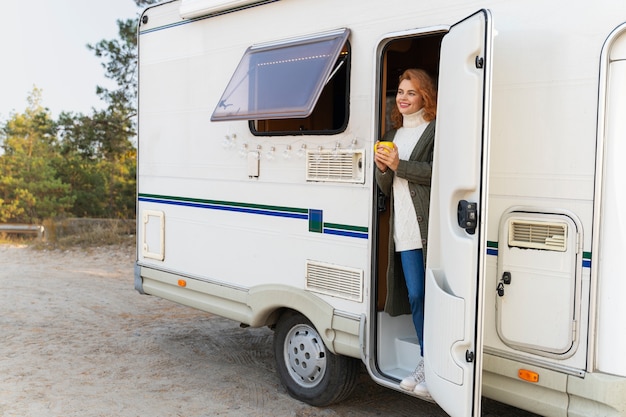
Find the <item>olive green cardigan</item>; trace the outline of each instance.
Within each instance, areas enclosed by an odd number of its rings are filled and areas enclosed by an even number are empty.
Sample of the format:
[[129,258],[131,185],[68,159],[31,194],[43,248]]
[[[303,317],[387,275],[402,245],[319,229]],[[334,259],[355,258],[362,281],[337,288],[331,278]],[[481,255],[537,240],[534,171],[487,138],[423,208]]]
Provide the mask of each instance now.
[[[400,160],[396,172],[389,169],[384,173],[376,168],[375,177],[378,185],[381,190],[390,200],[389,206],[391,211],[390,217],[387,277],[387,295],[384,310],[392,316],[410,313],[407,288],[401,266],[396,269],[395,265],[401,265],[399,254],[395,252],[393,233],[394,228],[393,203],[393,179],[394,175],[407,179],[422,238],[424,265],[426,261],[430,194],[434,147],[435,125],[435,119],[429,123],[412,152],[408,161]],[[381,141],[393,141],[397,130],[393,129],[385,134]]]

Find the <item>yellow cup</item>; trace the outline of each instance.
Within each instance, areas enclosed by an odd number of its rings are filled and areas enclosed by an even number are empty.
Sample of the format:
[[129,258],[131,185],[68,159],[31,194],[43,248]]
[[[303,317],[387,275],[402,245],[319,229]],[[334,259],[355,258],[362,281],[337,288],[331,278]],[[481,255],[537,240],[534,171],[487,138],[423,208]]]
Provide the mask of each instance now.
[[[389,151],[394,149],[394,145],[393,142],[389,141],[382,141],[377,143],[377,148],[382,148],[389,152]],[[377,150],[376,148],[375,151]]]

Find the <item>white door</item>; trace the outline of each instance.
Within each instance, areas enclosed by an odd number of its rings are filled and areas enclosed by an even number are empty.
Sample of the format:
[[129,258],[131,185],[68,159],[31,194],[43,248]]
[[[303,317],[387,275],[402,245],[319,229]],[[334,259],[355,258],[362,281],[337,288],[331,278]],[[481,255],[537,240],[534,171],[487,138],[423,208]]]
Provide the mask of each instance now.
[[482,10],[453,26],[442,42],[439,81],[438,106],[431,197],[428,256],[426,271],[425,329],[424,344],[426,382],[433,399],[452,417],[480,416],[483,306],[483,280],[486,251],[487,187],[491,89],[492,30],[491,13],[487,10]]

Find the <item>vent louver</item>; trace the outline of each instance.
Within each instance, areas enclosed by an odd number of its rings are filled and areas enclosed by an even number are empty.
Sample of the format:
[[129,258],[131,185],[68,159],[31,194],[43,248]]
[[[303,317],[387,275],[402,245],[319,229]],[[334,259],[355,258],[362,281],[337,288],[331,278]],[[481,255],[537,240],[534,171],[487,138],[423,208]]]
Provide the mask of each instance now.
[[308,150],[306,155],[307,159],[307,181],[340,182],[364,183],[363,150],[322,149],[320,150]]
[[512,220],[509,224],[509,246],[525,248],[559,251],[567,251],[567,224],[563,223],[558,223],[538,222],[519,220]]
[[363,271],[361,270],[333,265],[312,261],[307,261],[306,268],[306,289],[311,291],[359,302],[363,302]]

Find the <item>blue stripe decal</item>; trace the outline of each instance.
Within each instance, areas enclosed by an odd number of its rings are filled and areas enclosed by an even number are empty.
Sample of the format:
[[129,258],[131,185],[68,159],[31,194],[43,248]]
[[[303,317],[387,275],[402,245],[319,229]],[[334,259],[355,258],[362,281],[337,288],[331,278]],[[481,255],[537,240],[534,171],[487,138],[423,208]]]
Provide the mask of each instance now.
[[238,212],[244,213],[264,215],[278,217],[293,218],[306,220],[309,217],[305,214],[291,213],[266,210],[227,206],[181,201],[167,200],[163,200],[150,198],[140,197],[139,201],[165,204],[189,207],[201,208],[225,211]]
[[[487,247],[486,253],[488,254],[486,255],[497,256],[498,256],[498,249]],[[589,259],[583,259],[582,262],[582,267],[585,268],[591,268],[591,260]]]
[[[309,223],[313,220],[321,225],[323,212],[320,210],[309,210],[308,213],[302,213],[258,208],[254,208],[232,205],[223,205],[175,199],[159,198],[139,196],[137,201],[151,203],[162,204],[186,207],[225,211],[232,212],[252,214],[268,216],[304,220],[309,220]],[[362,239],[368,239],[367,229],[363,232],[327,227],[320,227],[320,230],[312,230],[310,224],[309,231],[332,235]],[[346,228],[352,228],[350,225]]]
[[342,236],[358,238],[363,239],[367,239],[368,235],[365,233],[354,232],[350,231],[341,230],[325,228],[324,227],[323,232],[324,234],[328,234]]

